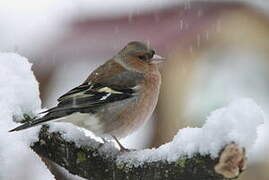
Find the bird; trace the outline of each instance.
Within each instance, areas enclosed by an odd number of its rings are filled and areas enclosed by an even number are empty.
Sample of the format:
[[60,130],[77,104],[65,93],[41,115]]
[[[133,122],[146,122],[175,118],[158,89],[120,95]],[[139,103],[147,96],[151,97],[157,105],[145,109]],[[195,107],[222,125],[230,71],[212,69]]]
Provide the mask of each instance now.
[[137,41],[130,42],[114,56],[91,73],[82,84],[72,89],[58,98],[58,105],[43,112],[40,117],[36,117],[9,131],[9,132],[18,131],[36,126],[51,121],[64,122],[68,122],[91,131],[98,136],[104,138],[113,137],[122,149],[124,148],[117,139],[122,138],[130,134],[143,125],[151,116],[156,106],[158,99],[161,82],[160,63],[164,62],[164,58],[156,54],[149,44]]

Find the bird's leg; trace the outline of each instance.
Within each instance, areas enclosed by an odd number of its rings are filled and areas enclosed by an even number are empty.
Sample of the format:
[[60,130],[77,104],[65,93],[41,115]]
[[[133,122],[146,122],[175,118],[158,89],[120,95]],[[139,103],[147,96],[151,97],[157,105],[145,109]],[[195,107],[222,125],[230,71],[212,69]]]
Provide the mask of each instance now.
[[117,136],[111,135],[116,142],[119,146],[120,148],[120,152],[129,152],[130,150],[124,147],[119,141],[116,137]]
[[105,138],[101,137],[103,141],[104,144],[108,142]]
[[109,141],[103,137],[99,137],[102,139],[103,143],[100,143],[98,147],[99,148],[103,147],[106,143],[109,143]]

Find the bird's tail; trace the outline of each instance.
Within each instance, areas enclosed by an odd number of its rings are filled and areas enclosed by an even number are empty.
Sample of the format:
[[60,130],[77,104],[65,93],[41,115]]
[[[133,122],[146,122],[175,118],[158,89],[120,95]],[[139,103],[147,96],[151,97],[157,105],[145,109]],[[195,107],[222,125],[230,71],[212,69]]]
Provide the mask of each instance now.
[[43,123],[53,119],[53,118],[48,116],[44,116],[44,117],[39,118],[28,121],[21,125],[13,129],[9,130],[9,132],[19,131],[22,130],[33,127],[37,125],[39,125]]

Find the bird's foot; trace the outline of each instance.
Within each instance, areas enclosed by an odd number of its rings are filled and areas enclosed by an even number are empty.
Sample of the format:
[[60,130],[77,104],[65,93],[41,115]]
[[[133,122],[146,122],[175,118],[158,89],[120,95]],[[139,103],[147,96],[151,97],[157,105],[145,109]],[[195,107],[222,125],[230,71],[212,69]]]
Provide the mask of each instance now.
[[133,149],[128,149],[123,146],[116,137],[112,135],[113,138],[118,145],[119,145],[120,149],[119,153],[122,154],[128,152],[133,151]]

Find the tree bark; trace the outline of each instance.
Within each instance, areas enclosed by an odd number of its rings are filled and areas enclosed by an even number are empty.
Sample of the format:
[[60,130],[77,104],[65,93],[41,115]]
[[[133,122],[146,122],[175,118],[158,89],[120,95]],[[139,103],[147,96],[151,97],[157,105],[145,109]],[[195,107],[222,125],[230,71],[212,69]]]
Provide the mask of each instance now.
[[[65,140],[60,132],[49,132],[49,126],[46,125],[41,128],[39,135],[39,140],[31,145],[31,148],[39,155],[48,159],[65,168],[71,173],[90,180],[127,180],[125,179],[134,180],[224,180],[238,176],[245,167],[245,157],[244,150],[241,148],[226,151],[226,147],[220,154],[221,158],[211,159],[209,155],[204,156],[197,154],[191,158],[183,157],[172,163],[165,162],[165,161],[149,162],[137,167],[130,166],[126,163],[118,163],[116,160],[119,153],[104,154],[101,150],[105,144],[96,142],[97,146],[92,147],[84,145],[77,146],[74,142]],[[234,173],[231,175],[227,175],[227,171]],[[230,145],[236,146],[232,142]],[[226,153],[225,156],[222,154]],[[235,154],[240,156],[235,156]]]

